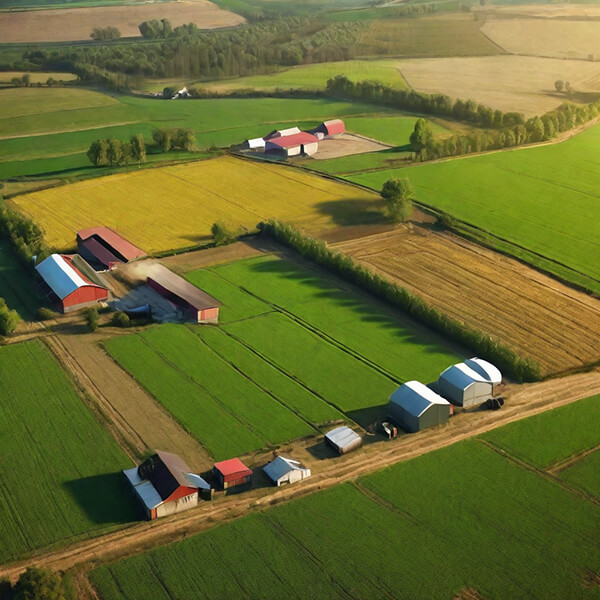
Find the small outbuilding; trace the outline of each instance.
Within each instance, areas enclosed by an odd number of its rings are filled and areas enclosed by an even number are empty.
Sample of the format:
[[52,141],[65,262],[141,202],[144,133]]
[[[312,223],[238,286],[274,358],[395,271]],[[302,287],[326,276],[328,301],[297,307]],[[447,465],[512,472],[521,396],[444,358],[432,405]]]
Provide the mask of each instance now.
[[200,323],[217,323],[221,303],[217,300],[160,264],[155,264],[149,271],[147,278],[147,285],[153,289],[166,299],[180,308],[187,319]]
[[[76,265],[75,256],[53,254],[35,267],[41,279],[41,287],[47,299],[63,313],[72,312],[108,299],[108,289],[93,281],[82,272]],[[82,258],[76,257],[83,263]],[[87,265],[88,270],[92,268]]]
[[502,382],[501,372],[493,365],[485,360],[474,357],[466,360],[462,363],[458,363],[447,368],[440,376],[438,382],[438,392],[457,406],[467,408],[477,406],[494,397],[496,385]]
[[106,227],[99,226],[82,230],[77,233],[77,237],[78,253],[92,266],[97,270],[111,269],[115,265],[121,263],[126,263],[132,260],[145,257],[146,253],[112,230]]
[[311,476],[311,470],[303,465],[298,461],[280,456],[277,457],[262,469],[276,486],[280,486],[284,484],[291,484],[302,480]]
[[451,407],[450,403],[425,385],[417,381],[409,381],[399,387],[390,395],[389,414],[393,421],[409,432],[417,432],[426,428],[442,424],[447,422],[451,413]]
[[347,426],[342,426],[328,432],[325,436],[325,443],[331,447],[341,455],[345,454],[358,448],[362,445],[362,439],[360,435]]
[[265,140],[262,138],[254,138],[245,140],[243,147],[247,149],[256,150],[263,150],[264,152],[265,146]]
[[143,507],[147,518],[151,520],[180,512],[197,506],[199,496],[211,498],[211,487],[203,478],[191,472],[186,463],[177,455],[162,451],[158,452],[136,468],[122,471]]
[[294,156],[305,155],[310,156],[314,154],[318,151],[318,140],[316,136],[306,132],[301,132],[294,135],[272,138],[266,141],[265,152],[282,153],[286,158]]
[[325,136],[330,137],[336,136],[345,133],[345,124],[343,120],[339,119],[334,119],[325,121],[318,126],[314,131],[314,133],[321,133]]
[[250,485],[252,478],[253,471],[245,466],[239,458],[235,458],[215,463],[213,469],[213,474],[214,480],[219,488],[226,490],[234,487]]

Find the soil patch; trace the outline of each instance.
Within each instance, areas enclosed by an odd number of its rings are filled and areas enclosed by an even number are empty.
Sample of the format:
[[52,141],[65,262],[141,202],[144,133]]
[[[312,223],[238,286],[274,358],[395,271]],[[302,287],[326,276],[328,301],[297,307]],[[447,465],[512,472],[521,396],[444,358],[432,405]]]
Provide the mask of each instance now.
[[391,146],[359,135],[346,133],[336,138],[326,139],[319,142],[318,152],[312,158],[318,160],[322,160],[383,150],[393,147]]

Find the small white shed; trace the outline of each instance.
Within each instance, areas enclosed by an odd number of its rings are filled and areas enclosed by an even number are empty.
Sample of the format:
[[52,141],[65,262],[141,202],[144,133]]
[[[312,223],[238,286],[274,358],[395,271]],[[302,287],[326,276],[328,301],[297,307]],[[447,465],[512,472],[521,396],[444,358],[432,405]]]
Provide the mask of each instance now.
[[494,396],[495,386],[503,381],[501,372],[492,364],[482,359],[476,358],[466,359],[463,363],[458,363],[447,368],[440,376],[438,382],[438,389],[439,393],[456,405],[465,408],[473,407],[482,404]]
[[361,446],[362,444],[362,438],[353,430],[346,426],[342,426],[328,432],[325,436],[325,442],[341,455],[349,452]]
[[311,476],[311,470],[303,465],[298,461],[280,456],[278,456],[262,469],[276,486],[298,482]]

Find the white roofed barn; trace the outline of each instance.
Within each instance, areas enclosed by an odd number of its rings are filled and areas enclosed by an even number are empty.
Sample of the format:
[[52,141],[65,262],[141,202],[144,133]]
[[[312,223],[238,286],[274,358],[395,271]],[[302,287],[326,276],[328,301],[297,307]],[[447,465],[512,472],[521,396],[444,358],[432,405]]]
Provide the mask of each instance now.
[[426,428],[447,422],[451,413],[451,406],[449,402],[418,381],[409,381],[397,388],[390,396],[390,417],[404,429],[409,432],[414,433]]

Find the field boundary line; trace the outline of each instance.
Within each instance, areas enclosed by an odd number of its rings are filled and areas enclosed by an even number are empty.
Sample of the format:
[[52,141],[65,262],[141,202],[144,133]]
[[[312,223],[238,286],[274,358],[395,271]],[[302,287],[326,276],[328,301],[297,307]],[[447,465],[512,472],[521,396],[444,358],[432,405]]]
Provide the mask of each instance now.
[[578,496],[584,500],[586,500],[600,507],[600,499],[582,490],[572,487],[564,480],[547,471],[541,469],[517,457],[492,443],[480,437],[475,437],[475,440],[506,459],[511,461],[520,467],[533,473],[547,480],[555,483],[559,485],[564,489]]
[[579,463],[583,460],[597,451],[600,451],[600,444],[599,444],[555,463],[548,468],[546,472],[552,475],[557,475],[563,471]]

